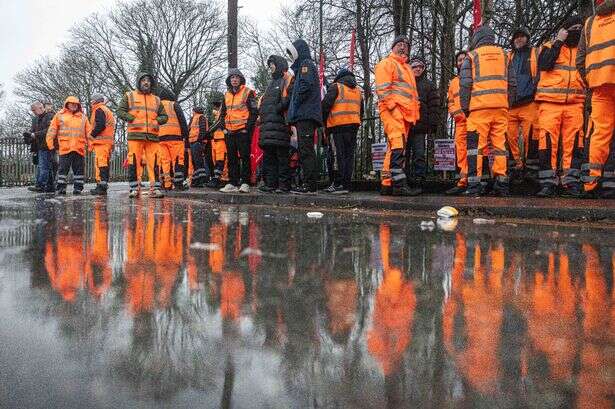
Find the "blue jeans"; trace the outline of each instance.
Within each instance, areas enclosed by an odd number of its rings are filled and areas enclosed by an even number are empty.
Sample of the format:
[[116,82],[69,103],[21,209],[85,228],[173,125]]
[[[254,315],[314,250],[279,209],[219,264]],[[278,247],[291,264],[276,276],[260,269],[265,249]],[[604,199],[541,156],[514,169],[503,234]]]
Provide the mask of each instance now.
[[37,175],[36,186],[42,189],[53,191],[54,189],[54,151],[42,150],[38,150],[38,160]]

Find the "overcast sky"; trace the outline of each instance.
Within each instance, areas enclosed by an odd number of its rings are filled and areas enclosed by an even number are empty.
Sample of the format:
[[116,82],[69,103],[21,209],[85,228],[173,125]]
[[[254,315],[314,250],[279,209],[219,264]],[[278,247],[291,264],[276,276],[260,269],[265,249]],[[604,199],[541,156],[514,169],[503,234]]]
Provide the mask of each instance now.
[[[0,8],[3,22],[0,27],[0,81],[7,91],[11,92],[13,76],[38,58],[47,55],[57,55],[58,47],[68,37],[68,30],[86,16],[94,12],[104,12],[123,0],[0,0]],[[267,28],[270,19],[276,16],[281,4],[286,4],[286,0],[239,0],[241,15],[248,15],[258,20],[260,27]]]

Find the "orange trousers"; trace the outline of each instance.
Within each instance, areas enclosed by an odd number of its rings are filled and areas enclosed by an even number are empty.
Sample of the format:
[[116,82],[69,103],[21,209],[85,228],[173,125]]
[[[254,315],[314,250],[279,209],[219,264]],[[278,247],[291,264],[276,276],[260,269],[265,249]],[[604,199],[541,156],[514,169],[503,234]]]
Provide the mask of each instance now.
[[484,109],[471,112],[467,120],[467,151],[468,173],[468,184],[473,185],[481,183],[483,174],[483,160],[488,160],[487,151],[493,155],[494,159],[492,167],[492,174],[497,181],[508,184],[506,156],[507,158],[506,143],[506,135],[508,124],[508,111],[505,107],[497,109]]
[[410,130],[412,124],[405,120],[402,113],[399,109],[393,109],[392,111],[388,110],[382,110],[380,114],[387,140],[387,150],[385,155],[381,177],[382,186],[391,186],[394,184],[404,184],[406,177],[404,171],[404,151]]
[[602,188],[615,189],[615,84],[609,84],[593,89],[592,100],[592,112],[589,125],[589,163],[583,165],[585,189],[587,191],[593,191],[602,177]]
[[[183,183],[185,171],[184,162],[184,141],[162,141],[159,146],[160,148],[160,155],[161,175],[164,187],[167,188],[171,188],[172,184],[179,184]],[[173,174],[173,179],[171,179],[171,174]]]
[[95,179],[98,184],[107,184],[109,181],[109,165],[111,153],[113,149],[113,143],[100,143],[93,142],[93,150],[95,157]]
[[457,184],[458,187],[467,187],[468,181],[468,168],[467,145],[467,119],[464,117],[455,117],[455,143],[457,167],[459,168],[459,180]]
[[[535,102],[522,106],[509,109],[507,140],[510,149],[511,157],[511,161],[514,161],[516,168],[523,168],[523,158],[527,161],[530,147],[534,139],[538,142],[538,133],[534,131],[538,128],[538,106]],[[525,153],[522,156],[520,146],[522,144]]]
[[583,130],[583,103],[567,104],[550,103],[542,102],[539,108],[540,134],[539,148],[540,166],[539,177],[540,183],[544,185],[551,184],[558,185],[558,153],[561,149],[561,164],[562,174],[561,183],[565,186],[580,182],[580,172],[582,161],[582,152],[584,143]]
[[141,161],[144,157],[148,174],[148,178],[150,185],[150,189],[160,188],[160,183],[158,179],[160,158],[160,153],[159,142],[148,141],[144,140],[128,140],[128,147],[129,181],[130,190],[138,189],[140,186],[138,175],[138,167],[140,167]]
[[226,176],[227,172],[226,157],[227,153],[225,141],[224,139],[214,139],[212,142],[212,158],[214,165],[214,176],[218,178],[222,178]]

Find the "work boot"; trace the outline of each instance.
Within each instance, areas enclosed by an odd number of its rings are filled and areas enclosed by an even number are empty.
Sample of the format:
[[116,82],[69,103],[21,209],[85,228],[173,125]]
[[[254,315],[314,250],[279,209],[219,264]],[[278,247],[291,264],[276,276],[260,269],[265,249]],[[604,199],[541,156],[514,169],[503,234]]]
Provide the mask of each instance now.
[[390,186],[381,185],[380,192],[381,195],[384,196],[391,196],[392,194],[392,187]]
[[150,190],[150,192],[149,196],[153,198],[163,198],[164,196],[164,195],[161,190],[156,188],[157,189]]
[[263,185],[258,187],[258,191],[262,193],[272,193],[276,191],[276,189],[272,187],[270,187],[266,185]]
[[568,185],[564,186],[564,190],[562,191],[561,196],[565,198],[581,198],[583,194],[582,187],[578,184],[570,184],[572,185]]
[[131,189],[129,193],[129,198],[136,198],[138,197],[140,192],[139,191],[138,189]]
[[209,188],[217,189],[220,188],[220,179],[214,177],[208,182],[206,186]]
[[493,196],[506,197],[510,195],[509,191],[509,187],[508,183],[504,183],[499,181],[496,181],[493,186],[492,191]]
[[455,196],[463,194],[466,190],[466,187],[458,186],[456,186],[452,188],[447,190],[445,193],[447,195],[451,196]]
[[471,197],[478,197],[482,195],[484,191],[483,187],[480,183],[476,183],[476,184],[469,185],[463,193],[462,195],[464,196]]
[[422,189],[418,188],[411,188],[406,185],[403,185],[399,186],[393,186],[392,191],[392,195],[395,196],[401,196],[406,197],[417,196],[421,194],[422,193]]
[[107,189],[102,186],[97,184],[97,185],[95,188],[90,190],[89,193],[92,195],[98,195],[103,196],[107,194]]
[[312,189],[306,185],[302,186],[299,186],[291,190],[292,195],[293,194],[302,195],[313,195],[317,194],[317,189]]
[[557,187],[554,185],[549,184],[551,185],[546,185],[535,195],[538,197],[548,198],[555,197],[557,193]]

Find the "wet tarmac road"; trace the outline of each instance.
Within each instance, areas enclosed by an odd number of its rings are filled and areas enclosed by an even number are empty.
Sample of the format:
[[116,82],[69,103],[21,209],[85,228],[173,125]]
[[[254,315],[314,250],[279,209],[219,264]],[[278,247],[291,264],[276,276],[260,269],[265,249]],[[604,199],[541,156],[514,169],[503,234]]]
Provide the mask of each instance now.
[[105,200],[86,198],[1,200],[0,210],[0,408],[470,408],[612,408],[615,404],[615,230],[568,225],[499,223],[481,226],[462,219],[454,232],[421,230],[419,218],[327,211],[321,220],[307,219],[304,210],[204,206],[196,201],[175,199],[130,201],[116,194]]

